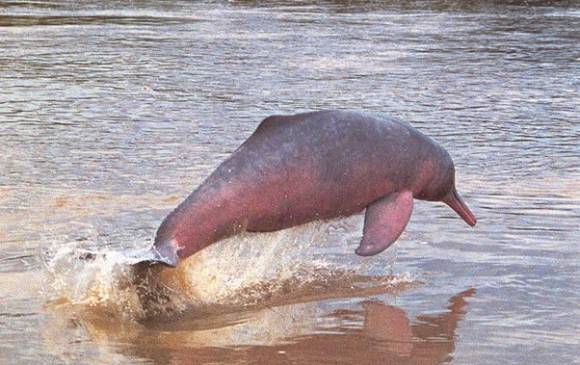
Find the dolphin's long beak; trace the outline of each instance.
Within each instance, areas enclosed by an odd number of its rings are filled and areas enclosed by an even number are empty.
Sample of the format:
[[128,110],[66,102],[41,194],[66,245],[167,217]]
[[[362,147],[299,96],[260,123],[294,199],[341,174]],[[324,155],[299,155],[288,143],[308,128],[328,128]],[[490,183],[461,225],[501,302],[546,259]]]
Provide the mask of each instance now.
[[477,220],[475,216],[470,210],[464,202],[454,187],[450,193],[443,199],[443,202],[453,209],[465,222],[471,226],[476,226]]

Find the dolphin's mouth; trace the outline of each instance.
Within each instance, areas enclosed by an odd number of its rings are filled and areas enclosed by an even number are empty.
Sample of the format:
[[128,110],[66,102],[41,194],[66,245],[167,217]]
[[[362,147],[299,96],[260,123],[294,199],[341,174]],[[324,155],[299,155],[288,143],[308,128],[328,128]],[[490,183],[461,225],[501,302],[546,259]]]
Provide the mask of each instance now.
[[443,202],[453,209],[464,221],[472,227],[476,225],[477,221],[475,216],[464,202],[454,187],[450,193],[443,200]]

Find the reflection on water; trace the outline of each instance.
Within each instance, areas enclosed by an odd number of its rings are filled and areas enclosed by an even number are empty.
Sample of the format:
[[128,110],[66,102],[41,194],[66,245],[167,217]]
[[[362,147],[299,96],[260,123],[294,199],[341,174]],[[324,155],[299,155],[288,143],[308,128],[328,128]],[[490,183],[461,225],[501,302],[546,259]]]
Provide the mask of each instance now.
[[[18,364],[61,363],[313,363],[349,363],[566,364],[577,362],[577,327],[580,191],[578,36],[580,9],[574,2],[522,1],[279,1],[275,2],[103,1],[16,1],[0,1],[0,357]],[[182,296],[183,318],[134,322],[119,291],[106,263],[90,271],[66,262],[56,276],[48,258],[68,247],[120,250],[148,245],[161,218],[246,138],[266,115],[326,108],[360,109],[375,113],[389,113],[407,120],[446,146],[456,162],[459,187],[480,221],[472,231],[442,205],[418,203],[408,228],[397,244],[381,256],[363,260],[352,254],[361,234],[362,217],[311,225],[280,233],[224,242],[204,252],[165,279],[164,284]],[[464,299],[472,294],[467,288],[478,288],[463,321]],[[377,284],[383,279],[412,284],[402,287]]]
[[316,364],[324,363],[341,364],[381,364],[443,364],[450,360],[455,349],[456,329],[468,310],[466,299],[475,293],[475,289],[470,289],[451,298],[445,312],[419,315],[411,321],[404,310],[379,300],[354,300],[339,306],[323,301],[294,304],[272,307],[252,312],[207,316],[197,319],[182,319],[173,321],[147,322],[141,324],[111,321],[101,316],[93,317],[86,313],[71,318],[69,313],[53,312],[45,328],[45,337],[52,351],[61,352],[70,338],[61,338],[59,334],[66,333],[76,338],[81,337],[93,346],[97,344],[108,351],[100,355],[102,361],[113,358],[111,353],[119,353],[129,358],[152,360],[154,364],[236,363],[243,362],[271,364],[285,363]]

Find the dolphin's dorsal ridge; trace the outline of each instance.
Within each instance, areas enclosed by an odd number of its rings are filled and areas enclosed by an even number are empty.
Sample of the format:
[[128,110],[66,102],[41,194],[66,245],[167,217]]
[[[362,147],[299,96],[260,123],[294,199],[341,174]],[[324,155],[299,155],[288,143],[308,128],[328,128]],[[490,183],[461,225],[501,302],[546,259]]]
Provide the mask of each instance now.
[[284,118],[283,116],[275,115],[266,118],[261,122],[253,134],[257,134],[262,133],[281,125],[284,124],[288,123],[288,118]]
[[378,254],[388,248],[391,244],[397,240],[405,228],[411,216],[413,205],[413,196],[411,191],[406,190],[401,192],[395,192],[387,195],[369,205],[366,210],[363,234],[363,237],[355,253],[361,256],[370,256]]

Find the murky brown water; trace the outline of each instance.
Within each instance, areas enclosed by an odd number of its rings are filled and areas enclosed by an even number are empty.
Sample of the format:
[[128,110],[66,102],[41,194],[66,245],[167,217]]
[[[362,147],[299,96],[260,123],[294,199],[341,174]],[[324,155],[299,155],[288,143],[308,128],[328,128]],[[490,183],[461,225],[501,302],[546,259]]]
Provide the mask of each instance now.
[[[0,1],[0,364],[242,364],[580,364],[579,313],[580,113],[580,7],[564,2],[436,2],[217,2],[97,1]],[[268,115],[326,108],[358,109],[401,116],[444,144],[456,161],[460,189],[480,221],[476,229],[470,229],[445,206],[419,202],[407,231],[395,246],[379,257],[362,259],[352,254],[361,233],[361,217],[309,225],[279,233],[245,236],[215,245],[164,278],[174,300],[167,304],[173,316],[142,318],[132,292],[114,280],[111,260],[86,266],[53,259],[73,246],[117,250],[148,245],[160,220]]]

